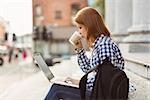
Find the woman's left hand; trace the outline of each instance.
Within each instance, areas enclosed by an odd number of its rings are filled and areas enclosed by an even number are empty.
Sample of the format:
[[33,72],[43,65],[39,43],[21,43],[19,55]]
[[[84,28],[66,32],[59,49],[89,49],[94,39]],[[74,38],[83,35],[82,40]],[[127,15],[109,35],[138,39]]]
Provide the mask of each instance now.
[[79,85],[79,80],[71,78],[72,77],[67,77],[64,82],[74,84]]

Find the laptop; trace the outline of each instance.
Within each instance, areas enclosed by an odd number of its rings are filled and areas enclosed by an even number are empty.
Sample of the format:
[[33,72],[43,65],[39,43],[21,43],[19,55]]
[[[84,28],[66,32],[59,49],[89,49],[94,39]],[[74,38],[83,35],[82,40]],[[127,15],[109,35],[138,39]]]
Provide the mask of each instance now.
[[75,87],[80,87],[77,85],[73,84],[64,82],[67,77],[59,77],[55,76],[49,68],[48,66],[42,57],[40,53],[34,53],[33,59],[34,57],[34,59],[37,63],[40,68],[43,72],[46,77],[50,82],[60,84],[67,85]]

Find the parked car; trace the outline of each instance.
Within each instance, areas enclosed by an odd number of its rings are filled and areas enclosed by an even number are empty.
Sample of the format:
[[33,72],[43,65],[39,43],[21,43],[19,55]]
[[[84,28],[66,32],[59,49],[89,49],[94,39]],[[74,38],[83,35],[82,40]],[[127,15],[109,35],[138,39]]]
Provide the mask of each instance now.
[[[57,56],[46,56],[48,57],[43,57],[43,58],[45,62],[48,66],[52,66],[57,63],[60,63],[62,59],[61,57]],[[33,59],[33,63],[38,67],[38,65],[36,61],[36,60]]]

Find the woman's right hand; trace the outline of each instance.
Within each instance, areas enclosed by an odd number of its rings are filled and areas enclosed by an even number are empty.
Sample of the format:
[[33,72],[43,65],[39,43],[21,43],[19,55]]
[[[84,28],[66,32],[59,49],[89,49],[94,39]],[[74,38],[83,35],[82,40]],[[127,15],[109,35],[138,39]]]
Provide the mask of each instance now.
[[83,48],[83,46],[81,40],[81,39],[77,41],[75,45],[76,48]]

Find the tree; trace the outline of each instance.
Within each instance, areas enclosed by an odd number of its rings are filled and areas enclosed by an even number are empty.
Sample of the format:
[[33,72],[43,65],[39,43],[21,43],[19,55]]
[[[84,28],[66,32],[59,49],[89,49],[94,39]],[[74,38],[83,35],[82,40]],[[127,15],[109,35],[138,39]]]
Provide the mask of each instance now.
[[105,17],[105,0],[94,0],[93,5],[92,3],[92,7],[96,8],[102,15],[104,19]]
[[42,38],[44,41],[48,41],[48,35],[46,26],[43,26],[42,34]]

